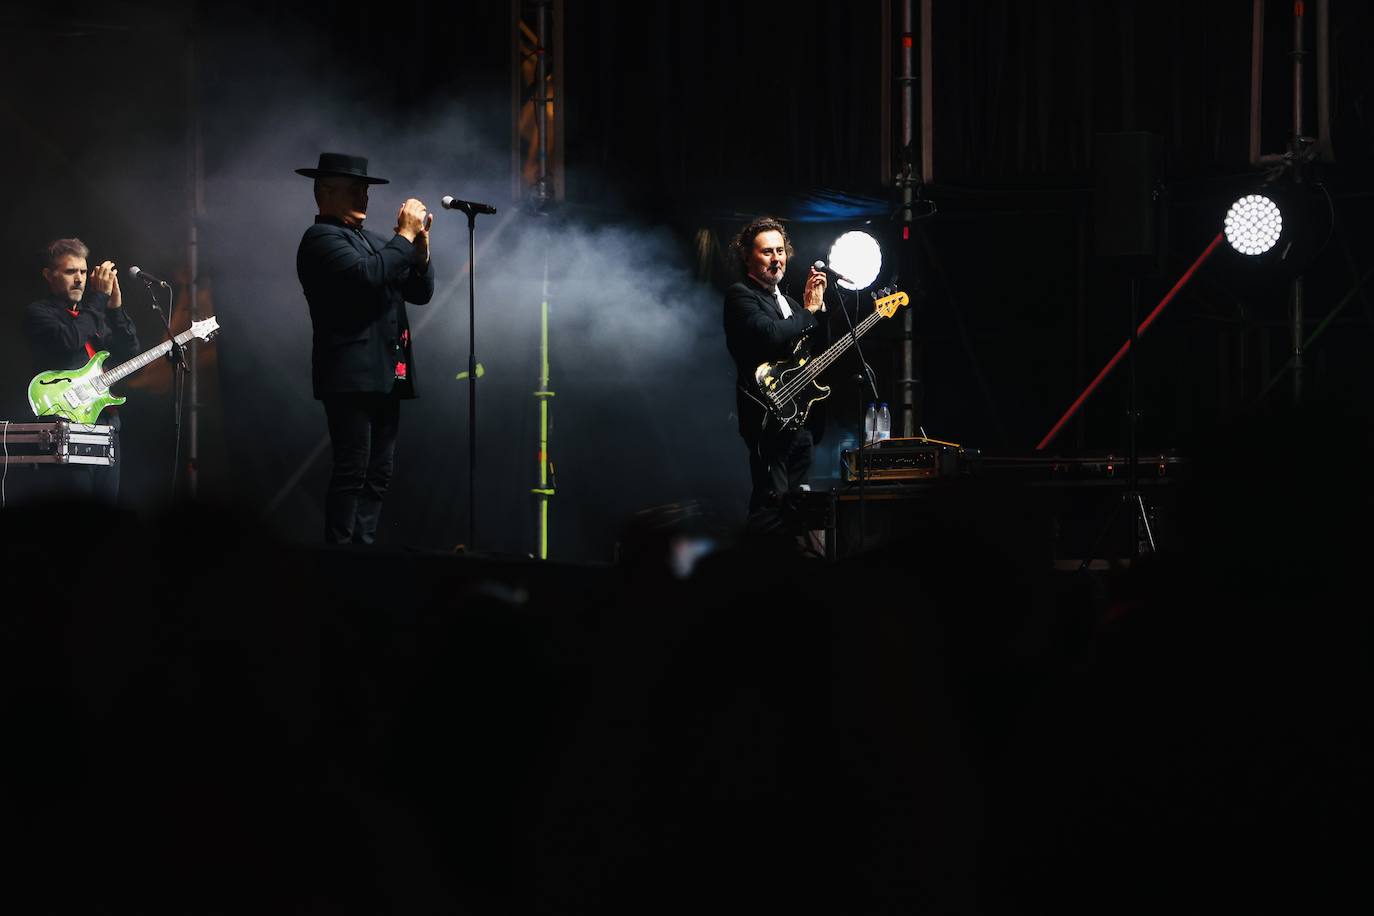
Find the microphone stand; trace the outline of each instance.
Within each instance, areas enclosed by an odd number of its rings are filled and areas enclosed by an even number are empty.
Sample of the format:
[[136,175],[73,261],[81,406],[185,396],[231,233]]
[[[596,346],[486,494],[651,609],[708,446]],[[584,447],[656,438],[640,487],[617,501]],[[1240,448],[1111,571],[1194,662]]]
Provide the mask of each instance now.
[[467,550],[474,551],[476,542],[477,446],[477,433],[476,418],[477,414],[476,385],[478,376],[475,346],[475,224],[479,209],[470,203],[454,200],[453,207],[462,211],[467,216],[469,241],[469,352],[468,371],[469,393],[469,506]]
[[[1088,570],[1124,508],[1129,517],[1128,527],[1130,558],[1133,563],[1140,558],[1143,546],[1148,545],[1148,553],[1157,552],[1157,545],[1147,509],[1138,481],[1138,441],[1137,437],[1139,417],[1137,386],[1136,352],[1138,341],[1138,311],[1141,281],[1138,268],[1132,267],[1129,279],[1129,292],[1130,348],[1127,354],[1128,366],[1127,398],[1128,408],[1127,476],[1126,487],[1118,502],[1099,531],[1091,548],[1078,567],[1078,573]],[[1141,533],[1145,536],[1142,544]]]
[[[859,495],[859,543],[860,551],[864,548],[866,541],[866,470],[864,466],[865,450],[869,445],[865,428],[857,455],[855,456]],[[839,306],[839,310],[844,317],[849,329],[851,340],[860,361],[862,370],[858,378],[867,381],[876,405],[878,399],[876,384],[871,368],[862,352],[856,331],[855,322],[848,314],[838,287],[838,276],[829,271],[837,280],[835,293]],[[859,304],[859,292],[856,288],[854,295],[856,318]],[[860,394],[860,423],[866,418]]]
[[181,441],[181,426],[183,373],[188,371],[185,355],[184,347],[176,341],[170,323],[170,315],[173,294],[170,286],[167,286],[169,297],[168,309],[164,311],[159,304],[154,281],[141,277],[149,296],[153,310],[162,320],[170,348],[166,358],[171,363],[174,435],[174,460],[171,479],[171,499],[174,504],[176,500],[176,487],[179,474],[179,453]]

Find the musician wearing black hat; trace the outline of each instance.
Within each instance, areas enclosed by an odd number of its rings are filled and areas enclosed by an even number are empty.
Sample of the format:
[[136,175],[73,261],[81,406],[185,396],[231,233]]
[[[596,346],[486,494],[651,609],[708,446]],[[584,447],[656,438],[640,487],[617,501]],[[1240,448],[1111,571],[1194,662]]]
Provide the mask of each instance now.
[[401,400],[416,397],[415,369],[406,303],[427,304],[435,288],[428,241],[432,216],[418,199],[407,199],[399,209],[391,238],[364,229],[371,185],[389,183],[367,173],[367,158],[322,152],[317,169],[297,169],[298,174],[313,178],[318,214],[300,242],[296,268],[309,308],[313,327],[312,378],[315,397],[324,405],[333,454],[333,468],[325,501],[325,540],[329,543],[373,544],[383,501],[392,474]]

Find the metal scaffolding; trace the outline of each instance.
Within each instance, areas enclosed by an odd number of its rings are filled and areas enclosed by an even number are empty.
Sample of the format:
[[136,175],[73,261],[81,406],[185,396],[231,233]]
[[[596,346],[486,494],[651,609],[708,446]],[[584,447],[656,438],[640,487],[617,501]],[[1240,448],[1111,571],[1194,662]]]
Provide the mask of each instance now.
[[[882,180],[895,186],[900,195],[900,211],[903,245],[913,243],[913,225],[918,217],[914,210],[920,185],[933,182],[932,8],[934,0],[920,0],[919,29],[916,18],[915,0],[900,0],[900,31],[897,37],[897,65],[894,72],[891,50],[895,46],[889,31],[894,19],[890,0],[882,8],[884,31],[883,39],[881,100],[882,112]],[[914,437],[920,427],[919,362],[914,339],[914,310],[907,310],[902,318],[900,399],[902,437]],[[897,91],[900,132],[897,163],[891,162],[892,110],[889,87],[895,85]],[[920,144],[917,148],[916,93],[918,85],[920,90]],[[919,44],[919,77],[917,73],[917,40]]]
[[[513,118],[512,153],[513,197],[540,218],[546,218],[552,205],[564,199],[562,87],[561,56],[564,0],[512,0],[512,32],[513,36],[512,89]],[[539,411],[536,487],[531,488],[535,503],[535,557],[547,560],[549,548],[549,504],[556,491],[554,465],[550,457],[551,403],[554,393],[550,386],[549,337],[550,296],[548,255],[550,242],[546,224],[543,233],[544,260],[541,292],[538,388],[533,392]]]
[[[204,186],[203,153],[199,107],[197,101],[196,35],[193,17],[186,45],[186,79],[187,133],[186,139],[187,159],[186,185],[187,199],[186,249],[188,312],[192,324],[200,319],[199,306],[199,222],[204,213]],[[187,347],[187,366],[189,397],[188,447],[187,452],[187,496],[194,501],[198,495],[200,450],[200,419],[201,397],[199,347]]]

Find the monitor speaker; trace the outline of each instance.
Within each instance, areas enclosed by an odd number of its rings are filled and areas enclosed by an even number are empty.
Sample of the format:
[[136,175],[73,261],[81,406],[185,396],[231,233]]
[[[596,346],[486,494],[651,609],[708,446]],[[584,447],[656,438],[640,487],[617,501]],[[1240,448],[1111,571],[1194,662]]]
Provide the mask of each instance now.
[[1095,194],[1094,199],[1095,252],[1099,257],[1134,262],[1142,265],[1154,263],[1160,257],[1163,219],[1161,195],[1162,143],[1158,135],[1142,132],[1097,134],[1095,138],[1094,155]]

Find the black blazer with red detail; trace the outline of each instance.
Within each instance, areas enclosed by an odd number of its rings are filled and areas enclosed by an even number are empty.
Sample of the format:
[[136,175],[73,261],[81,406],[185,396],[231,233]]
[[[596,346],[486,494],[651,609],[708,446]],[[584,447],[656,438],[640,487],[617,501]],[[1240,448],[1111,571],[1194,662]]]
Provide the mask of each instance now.
[[[340,393],[394,393],[403,398],[415,395],[415,370],[405,303],[426,304],[434,293],[433,263],[417,264],[415,246],[398,234],[389,239],[367,230],[348,227],[334,218],[319,217],[304,234],[297,255],[297,271],[310,311],[313,327],[312,378],[315,397]],[[397,385],[397,362],[406,363],[406,382]]]

